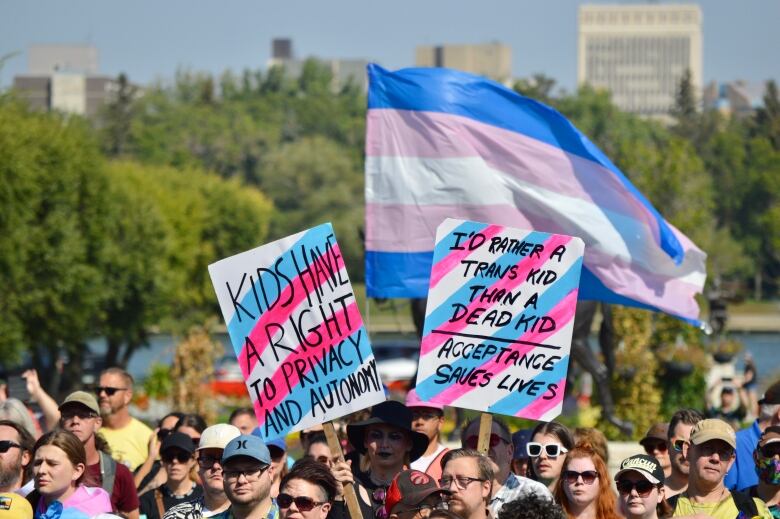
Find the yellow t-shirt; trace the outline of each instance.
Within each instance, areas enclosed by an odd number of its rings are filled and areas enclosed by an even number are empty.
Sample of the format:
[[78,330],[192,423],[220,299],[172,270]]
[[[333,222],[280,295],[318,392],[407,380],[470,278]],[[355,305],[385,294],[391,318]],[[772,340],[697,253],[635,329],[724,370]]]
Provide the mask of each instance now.
[[108,443],[111,449],[113,458],[119,462],[125,464],[132,471],[144,462],[148,456],[148,444],[153,431],[143,423],[132,417],[130,423],[122,429],[110,429],[103,426],[99,431]]
[[[740,513],[731,495],[716,503],[697,504],[692,503],[686,494],[681,494],[677,502],[673,515],[674,517],[694,515],[695,514],[705,514],[715,519],[736,519]],[[764,519],[772,519],[773,517],[763,500],[753,498],[756,504],[758,513],[757,517]]]

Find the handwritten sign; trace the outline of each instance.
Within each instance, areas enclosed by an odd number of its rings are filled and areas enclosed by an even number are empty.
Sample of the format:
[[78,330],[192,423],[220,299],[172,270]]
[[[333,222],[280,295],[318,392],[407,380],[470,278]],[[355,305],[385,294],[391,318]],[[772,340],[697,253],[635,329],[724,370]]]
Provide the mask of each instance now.
[[416,388],[422,400],[488,412],[549,421],[560,414],[567,371],[584,244],[579,238],[453,219],[448,219],[438,226]]
[[268,440],[345,415],[386,400],[369,341],[331,224],[327,223],[209,265],[210,274],[236,355],[248,388],[263,437]]

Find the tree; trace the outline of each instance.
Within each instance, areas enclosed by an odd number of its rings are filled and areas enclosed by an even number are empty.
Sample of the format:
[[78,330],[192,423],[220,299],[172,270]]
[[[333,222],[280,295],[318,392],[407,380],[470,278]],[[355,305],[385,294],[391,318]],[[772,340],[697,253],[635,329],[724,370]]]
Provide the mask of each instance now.
[[542,73],[538,73],[527,79],[523,78],[516,81],[513,88],[517,92],[527,97],[532,98],[548,105],[552,104],[552,95],[556,80]]
[[776,82],[770,79],[767,84],[765,93],[763,97],[763,107],[756,110],[755,120],[756,134],[767,138],[772,144],[775,150],[780,150],[780,99]]
[[100,116],[103,127],[103,147],[106,154],[115,157],[121,156],[128,152],[127,148],[130,137],[131,127],[136,111],[135,101],[138,94],[138,88],[131,84],[125,74],[121,73],[117,80],[117,90],[114,96],[104,107]]

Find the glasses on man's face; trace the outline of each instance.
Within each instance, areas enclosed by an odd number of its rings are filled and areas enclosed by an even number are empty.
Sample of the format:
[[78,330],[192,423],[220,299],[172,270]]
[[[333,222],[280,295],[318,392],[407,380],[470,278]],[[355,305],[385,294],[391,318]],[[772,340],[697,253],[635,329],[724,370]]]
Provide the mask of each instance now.
[[687,443],[687,441],[682,439],[675,439],[672,443],[672,447],[674,451],[678,452],[682,452],[685,444]]
[[[494,448],[503,442],[508,444],[507,440],[496,434],[491,434],[489,444],[490,448]],[[473,435],[466,438],[464,442],[466,447],[472,449],[477,449],[478,443],[478,436]]]
[[3,440],[1,441],[0,442],[0,453],[6,453],[9,449],[13,448],[17,448],[22,449],[22,446],[19,444],[9,440]]
[[179,462],[183,464],[189,461],[192,457],[191,455],[183,451],[178,452],[173,453],[169,452],[161,454],[161,460],[165,463],[172,464],[174,460]]
[[444,476],[439,480],[439,484],[442,489],[449,489],[453,482],[455,482],[457,488],[461,490],[465,490],[468,486],[470,484],[475,481],[484,482],[484,479],[464,476],[459,475],[457,476]]
[[86,410],[69,410],[61,412],[61,417],[62,421],[66,421],[71,420],[74,418],[78,418],[80,420],[84,420],[88,419],[97,418],[98,415],[96,413]]
[[668,449],[667,442],[663,441],[659,441],[657,442],[648,442],[644,444],[644,449],[647,454],[652,456],[656,450],[657,451],[664,454]]
[[638,495],[643,498],[648,496],[656,486],[649,481],[643,479],[638,481],[633,481],[625,479],[621,479],[616,482],[616,487],[619,493],[623,496],[628,496],[635,488]]
[[308,512],[318,506],[324,505],[327,502],[319,502],[305,496],[298,496],[294,497],[285,493],[279,493],[276,499],[278,505],[280,509],[287,509],[294,503],[297,508],[300,512]]
[[128,388],[111,387],[103,386],[99,386],[94,388],[94,393],[98,396],[105,392],[107,396],[112,397],[117,391],[124,391]]
[[701,456],[708,457],[712,456],[714,454],[718,454],[721,461],[728,461],[734,454],[734,449],[728,445],[719,445],[713,442],[706,442],[698,446],[698,451]]
[[562,472],[562,477],[567,484],[572,485],[576,483],[579,478],[581,478],[583,482],[588,485],[592,485],[598,477],[598,472],[591,470],[580,472],[575,471],[571,470],[567,470]]
[[780,443],[770,443],[763,446],[762,445],[759,449],[760,454],[765,458],[771,458],[780,455]]
[[267,464],[262,466],[258,466],[241,470],[233,469],[228,470],[223,468],[223,475],[226,480],[238,480],[243,475],[247,481],[258,481],[262,475],[269,466]]
[[544,444],[537,442],[527,442],[526,449],[528,456],[533,458],[541,456],[543,450],[547,457],[555,458],[559,456],[568,452],[568,451],[565,447],[558,443],[552,443]]
[[221,462],[221,458],[217,457],[211,456],[200,455],[197,460],[200,467],[205,469],[213,467],[216,464]]

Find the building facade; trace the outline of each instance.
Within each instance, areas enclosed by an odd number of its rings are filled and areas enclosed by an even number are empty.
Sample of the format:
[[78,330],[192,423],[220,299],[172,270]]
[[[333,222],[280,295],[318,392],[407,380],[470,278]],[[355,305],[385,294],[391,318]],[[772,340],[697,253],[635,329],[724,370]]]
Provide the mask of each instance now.
[[698,5],[651,4],[647,5],[584,5],[579,8],[578,31],[578,82],[611,91],[613,102],[622,110],[649,116],[665,116],[672,108],[680,81],[686,69],[690,70],[694,91],[702,92],[702,13]]
[[511,48],[500,43],[489,43],[488,44],[460,45],[418,46],[415,53],[415,64],[419,67],[442,67],[455,69],[487,77],[507,85],[512,80],[512,57]]

